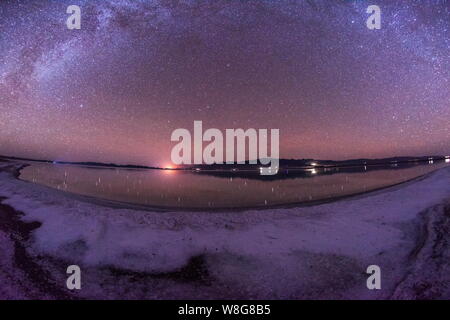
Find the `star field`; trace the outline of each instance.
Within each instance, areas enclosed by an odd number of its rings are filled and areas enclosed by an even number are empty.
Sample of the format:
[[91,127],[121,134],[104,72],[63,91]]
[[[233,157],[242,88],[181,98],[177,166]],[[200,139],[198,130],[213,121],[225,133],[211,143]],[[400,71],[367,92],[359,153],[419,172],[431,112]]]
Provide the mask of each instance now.
[[[201,120],[207,128],[279,128],[281,158],[342,159],[368,157],[406,156],[450,153],[450,6],[448,1],[309,1],[229,0],[203,1],[125,0],[13,1],[0,2],[0,154],[73,161],[96,161],[141,164],[164,164],[170,160],[170,133],[177,128],[192,129],[193,120]],[[81,6],[82,30],[68,30],[66,8],[72,4]],[[368,30],[366,8],[372,4],[381,6],[381,30]]]

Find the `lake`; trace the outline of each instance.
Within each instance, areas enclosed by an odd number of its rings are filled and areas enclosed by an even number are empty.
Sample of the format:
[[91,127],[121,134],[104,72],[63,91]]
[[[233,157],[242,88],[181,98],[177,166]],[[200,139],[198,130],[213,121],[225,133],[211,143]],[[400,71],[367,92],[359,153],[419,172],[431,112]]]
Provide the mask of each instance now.
[[258,178],[258,175],[249,174],[247,178],[243,172],[199,172],[172,170],[146,170],[109,168],[43,163],[33,163],[21,171],[20,179],[40,184],[71,193],[109,200],[152,207],[197,209],[204,208],[222,208],[231,209],[251,207],[265,207],[296,204],[329,199],[368,191],[407,181],[448,165],[444,162],[435,163],[397,164],[393,165],[307,169],[303,170],[284,170],[282,175]]

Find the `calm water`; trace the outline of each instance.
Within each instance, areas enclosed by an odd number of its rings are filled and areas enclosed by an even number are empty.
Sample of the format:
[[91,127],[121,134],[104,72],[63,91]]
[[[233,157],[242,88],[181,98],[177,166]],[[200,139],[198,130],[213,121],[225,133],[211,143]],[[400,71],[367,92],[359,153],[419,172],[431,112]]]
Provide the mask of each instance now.
[[111,200],[143,205],[162,207],[197,208],[217,208],[260,207],[321,200],[329,198],[363,192],[405,181],[448,165],[442,161],[441,163],[400,166],[402,165],[382,167],[377,166],[316,170],[291,171],[278,180],[263,180],[253,177],[237,177],[230,173],[225,176],[214,176],[206,173],[166,170],[135,170],[76,166],[70,165],[34,163],[22,170],[19,178],[73,193]]

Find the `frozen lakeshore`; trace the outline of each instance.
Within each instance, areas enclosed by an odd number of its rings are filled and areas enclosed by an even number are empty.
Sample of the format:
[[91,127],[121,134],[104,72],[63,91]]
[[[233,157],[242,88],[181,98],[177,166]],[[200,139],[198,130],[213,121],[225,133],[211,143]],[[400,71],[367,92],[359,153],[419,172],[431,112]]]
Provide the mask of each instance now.
[[[450,168],[445,168],[408,183],[330,203],[307,207],[229,212],[153,212],[122,208],[113,208],[79,200],[68,194],[42,186],[18,180],[16,176],[20,163],[0,162],[0,298],[58,299],[85,298],[116,299],[206,299],[213,298],[304,299],[319,298],[343,299],[347,298],[366,299],[450,299],[450,252],[449,248],[450,228]],[[66,290],[66,267],[72,263],[82,268],[82,289],[77,291]],[[382,290],[368,290],[366,286],[366,267],[373,264],[381,266]]]

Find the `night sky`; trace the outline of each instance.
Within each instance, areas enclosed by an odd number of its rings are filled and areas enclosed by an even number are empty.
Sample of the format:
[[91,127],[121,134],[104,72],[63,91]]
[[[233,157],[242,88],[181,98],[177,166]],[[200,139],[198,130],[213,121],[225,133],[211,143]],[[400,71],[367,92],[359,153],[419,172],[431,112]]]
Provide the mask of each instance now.
[[[339,1],[187,0],[183,1],[145,0],[38,0],[34,1],[0,0],[0,154],[71,161],[95,161],[152,165],[164,165],[170,162],[170,152],[175,143],[170,141],[171,132],[178,128],[193,129],[193,120],[202,120],[204,128],[279,128],[281,158],[338,159],[439,154],[450,154],[450,1]],[[81,30],[68,30],[66,7],[71,4],[80,5],[82,12]],[[374,3],[382,9],[381,30],[368,30],[366,8]]]

